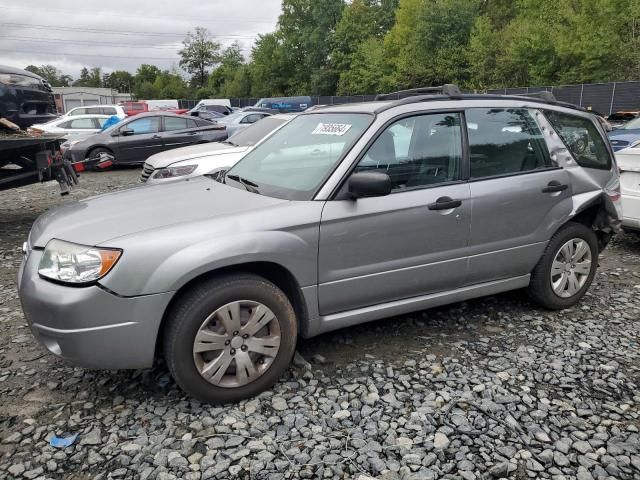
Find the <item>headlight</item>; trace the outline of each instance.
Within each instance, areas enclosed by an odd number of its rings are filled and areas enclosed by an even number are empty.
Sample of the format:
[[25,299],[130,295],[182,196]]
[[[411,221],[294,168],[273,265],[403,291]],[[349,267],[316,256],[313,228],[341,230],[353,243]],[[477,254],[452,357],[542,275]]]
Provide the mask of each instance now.
[[51,280],[74,284],[84,284],[93,282],[105,276],[117,262],[123,252],[118,249],[110,249],[85,246],[54,239],[48,242],[38,268],[38,272],[41,276]]
[[153,175],[153,179],[164,179],[178,177],[188,175],[192,173],[199,165],[185,165],[187,166],[168,167],[160,169]]

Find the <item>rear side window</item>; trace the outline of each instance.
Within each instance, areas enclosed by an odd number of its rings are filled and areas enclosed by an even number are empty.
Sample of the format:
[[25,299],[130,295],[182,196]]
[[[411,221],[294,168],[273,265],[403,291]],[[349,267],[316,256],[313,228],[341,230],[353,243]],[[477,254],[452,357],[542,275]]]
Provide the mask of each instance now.
[[73,110],[67,115],[72,116],[82,115],[86,114],[86,109],[82,108],[78,108]]
[[532,115],[527,109],[479,108],[466,110],[467,129],[469,138],[470,158],[470,178],[481,178],[508,175],[548,168],[552,166],[548,150],[541,131]]
[[65,128],[76,129],[94,129],[96,128],[92,118],[83,118],[81,119],[76,119],[71,121]]
[[545,114],[555,130],[561,138],[576,161],[581,167],[608,170],[611,168],[611,159],[605,143],[597,128],[591,120],[585,118],[563,113],[552,111],[546,111]]
[[106,115],[117,115],[117,112],[115,108],[111,107],[103,107],[102,109],[102,113]]
[[167,131],[183,130],[192,127],[188,123],[187,118],[169,117],[164,117],[164,130]]
[[102,108],[98,107],[91,107],[86,109],[86,113],[89,114],[101,114],[103,113]]

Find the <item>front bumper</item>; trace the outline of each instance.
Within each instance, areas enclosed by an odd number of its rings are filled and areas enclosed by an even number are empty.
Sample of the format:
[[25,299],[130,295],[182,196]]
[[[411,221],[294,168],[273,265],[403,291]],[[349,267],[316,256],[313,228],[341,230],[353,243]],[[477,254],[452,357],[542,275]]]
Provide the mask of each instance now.
[[43,251],[34,250],[26,254],[19,272],[18,283],[20,298],[26,319],[36,339],[52,353],[78,366],[103,369],[133,369],[150,367],[153,362],[158,331],[163,314],[171,298],[171,293],[165,293],[133,297],[121,297],[111,293],[97,285],[78,288],[55,284],[39,277],[37,270]]

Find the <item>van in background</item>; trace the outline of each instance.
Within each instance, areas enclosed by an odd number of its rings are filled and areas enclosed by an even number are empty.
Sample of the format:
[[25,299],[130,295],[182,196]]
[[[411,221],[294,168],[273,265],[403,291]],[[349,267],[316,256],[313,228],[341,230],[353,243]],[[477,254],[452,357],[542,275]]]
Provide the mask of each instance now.
[[281,113],[302,112],[314,104],[310,96],[298,96],[296,97],[284,97],[262,98],[255,105],[255,107],[266,108],[276,110]]

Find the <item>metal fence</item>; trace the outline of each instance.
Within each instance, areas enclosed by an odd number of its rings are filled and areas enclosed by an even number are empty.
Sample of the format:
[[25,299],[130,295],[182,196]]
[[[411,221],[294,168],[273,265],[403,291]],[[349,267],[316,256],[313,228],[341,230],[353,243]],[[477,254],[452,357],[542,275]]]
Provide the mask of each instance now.
[[608,115],[614,112],[626,110],[640,110],[640,81],[632,81],[628,82],[621,82],[552,86],[493,89],[487,91],[489,93],[519,95],[543,91],[551,91],[557,100],[571,103],[585,107],[591,107],[594,111],[604,115]]
[[[518,95],[543,91],[549,91],[553,93],[557,100],[567,102],[585,107],[591,107],[594,111],[604,115],[608,115],[614,112],[625,110],[640,110],[640,81],[632,81],[628,82],[621,82],[552,86],[505,88],[501,89],[489,89],[486,93]],[[351,95],[349,96],[311,96],[313,105],[327,105],[373,101],[376,95]],[[245,107],[255,105],[260,98],[235,98],[230,100],[233,107]],[[180,100],[180,108],[193,108],[198,100]]]

